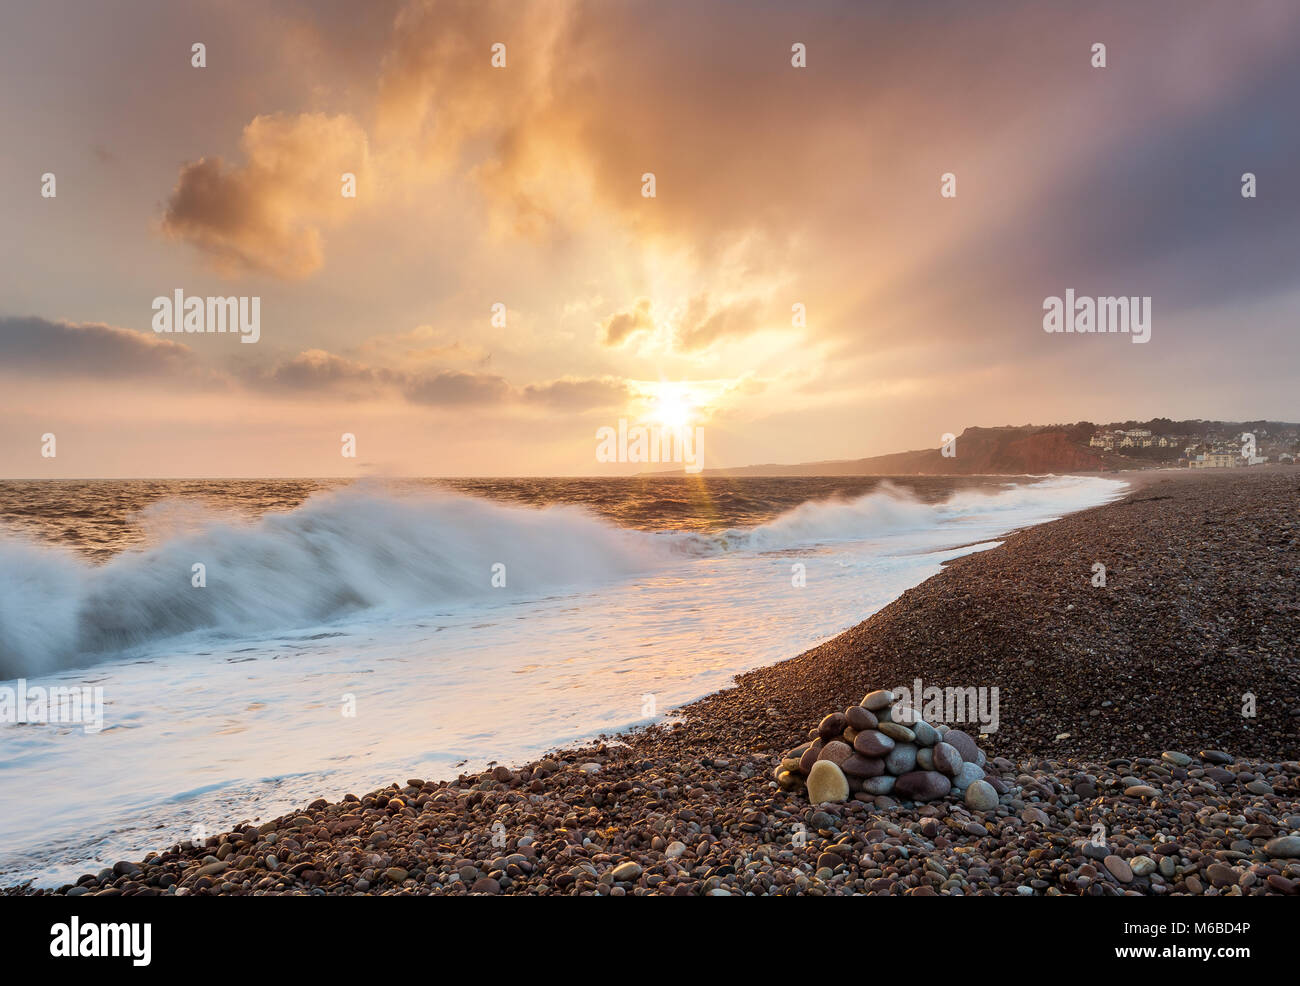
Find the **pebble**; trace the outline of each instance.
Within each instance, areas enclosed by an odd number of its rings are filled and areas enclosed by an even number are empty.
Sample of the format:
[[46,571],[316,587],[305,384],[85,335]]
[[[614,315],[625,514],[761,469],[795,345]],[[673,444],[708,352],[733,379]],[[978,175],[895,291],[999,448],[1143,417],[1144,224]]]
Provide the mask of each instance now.
[[886,768],[884,760],[878,757],[866,757],[856,752],[840,765],[843,772],[849,777],[868,778],[875,777],[885,773]]
[[957,750],[963,760],[979,763],[981,753],[974,738],[962,730],[956,729],[949,729],[943,736],[943,741]]
[[832,740],[825,744],[818,755],[817,760],[828,760],[838,765],[842,764],[854,755],[854,750],[848,744],[838,740]]
[[840,735],[849,724],[847,717],[844,713],[836,712],[823,717],[818,727],[818,732],[821,738],[828,741]]
[[1106,856],[1103,862],[1107,870],[1120,882],[1126,884],[1132,882],[1134,875],[1129,863],[1117,855],[1111,854]]
[[885,775],[868,778],[861,783],[863,792],[873,795],[886,795],[892,792],[897,780],[896,776],[885,774]]
[[868,693],[861,701],[860,705],[869,711],[878,712],[885,709],[894,703],[896,699],[892,691],[882,690],[877,690]]
[[845,714],[849,727],[859,731],[876,728],[879,723],[877,717],[870,711],[860,706],[851,706],[846,709]]
[[884,765],[888,772],[896,776],[915,770],[917,763],[918,748],[914,743],[906,742],[901,742],[885,756]]
[[962,768],[963,758],[957,748],[944,740],[933,747],[933,761],[935,770],[950,777],[956,776]]
[[866,730],[858,734],[855,738],[853,746],[856,751],[867,757],[882,757],[894,748],[896,744],[894,739],[876,730]]
[[1224,863],[1215,862],[1210,864],[1205,871],[1213,886],[1221,888],[1235,886],[1240,878],[1236,870]]
[[1129,861],[1130,869],[1135,876],[1147,876],[1154,872],[1157,865],[1155,861],[1149,857],[1144,855],[1139,855]]
[[637,880],[643,874],[643,869],[640,864],[633,861],[626,861],[613,869],[612,874],[614,880],[621,882],[629,882]]
[[1300,836],[1290,835],[1275,838],[1267,842],[1264,848],[1265,853],[1273,858],[1293,859],[1300,858]]
[[954,787],[964,790],[976,781],[982,781],[985,777],[985,769],[974,763],[964,762],[953,781]]
[[807,788],[808,800],[814,804],[841,803],[848,800],[850,792],[848,782],[840,767],[830,761],[821,760],[815,763],[807,779]]
[[919,719],[909,724],[917,744],[922,747],[932,747],[939,741],[940,737],[936,729],[924,720]]
[[880,723],[878,728],[881,733],[900,743],[912,744],[916,737],[914,731],[904,725],[892,721]]
[[982,780],[977,779],[967,786],[964,799],[966,805],[976,811],[985,812],[994,810],[998,806],[999,796],[992,786]]
[[941,773],[934,771],[914,771],[902,775],[898,778],[894,788],[895,792],[905,798],[916,801],[927,801],[942,797],[948,794],[951,788],[950,779]]

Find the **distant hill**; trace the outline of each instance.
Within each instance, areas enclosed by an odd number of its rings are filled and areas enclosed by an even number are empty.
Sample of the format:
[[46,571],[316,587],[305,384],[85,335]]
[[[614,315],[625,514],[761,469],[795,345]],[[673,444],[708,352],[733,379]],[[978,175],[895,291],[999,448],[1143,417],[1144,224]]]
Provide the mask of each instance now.
[[[1084,421],[1068,425],[983,427],[969,427],[957,437],[954,457],[944,457],[938,448],[907,451],[851,460],[832,460],[795,464],[768,464],[702,470],[708,476],[803,476],[1033,474],[1100,471],[1112,469],[1147,468],[1163,463],[1148,454],[1130,455],[1107,452],[1088,447],[1088,440],[1098,428],[1147,428],[1158,434],[1186,437],[1189,442],[1204,436],[1229,436],[1245,431],[1267,432],[1298,431],[1300,425],[1284,422],[1173,421],[1157,418],[1149,422],[1124,422],[1106,426]],[[1175,462],[1181,450],[1171,450],[1165,458]]]

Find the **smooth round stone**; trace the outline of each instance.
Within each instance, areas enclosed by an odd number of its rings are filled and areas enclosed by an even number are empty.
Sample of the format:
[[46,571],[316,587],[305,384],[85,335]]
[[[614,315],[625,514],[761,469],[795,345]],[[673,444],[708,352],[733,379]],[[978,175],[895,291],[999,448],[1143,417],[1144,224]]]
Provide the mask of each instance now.
[[637,863],[633,861],[627,861],[618,865],[612,870],[611,875],[615,881],[632,881],[637,879],[643,874],[643,868]]
[[814,763],[818,760],[822,745],[819,740],[817,743],[810,745],[800,758],[799,770],[805,775],[810,772]]
[[1202,760],[1208,763],[1216,765],[1226,765],[1234,763],[1234,758],[1226,752],[1217,750],[1200,750],[1199,754]]
[[875,730],[866,730],[858,734],[853,745],[856,751],[868,757],[883,757],[896,746],[895,741],[890,737]]
[[1129,861],[1132,873],[1136,876],[1147,876],[1154,872],[1156,868],[1156,864],[1154,860],[1144,855],[1140,855]]
[[895,697],[892,692],[885,690],[877,690],[869,693],[865,696],[860,703],[862,707],[870,711],[877,712],[886,708],[895,702]]
[[1236,885],[1241,876],[1237,871],[1225,863],[1216,862],[1209,865],[1205,871],[1213,886],[1223,888]]
[[854,751],[848,744],[838,740],[833,740],[825,744],[817,758],[818,761],[827,760],[840,765],[854,755]]
[[978,764],[964,762],[953,781],[954,787],[960,790],[968,788],[972,783],[984,780],[985,772]]
[[918,721],[921,717],[917,710],[912,706],[903,704],[900,702],[891,707],[891,720],[910,727],[914,722]]
[[865,778],[876,777],[885,773],[885,763],[881,758],[867,757],[855,752],[840,764],[841,770],[850,777]]
[[838,827],[838,821],[836,817],[830,813],[819,811],[814,811],[809,818],[809,825],[815,830],[820,832],[834,829]]
[[916,801],[927,801],[946,796],[951,789],[951,783],[948,777],[935,771],[914,771],[899,776],[893,792],[902,797]]
[[847,801],[850,793],[848,781],[839,766],[828,760],[819,760],[814,764],[806,782],[809,801],[814,804],[839,803]]
[[877,728],[878,719],[872,712],[860,706],[852,706],[847,709],[845,714],[849,726],[858,731]]
[[1127,884],[1133,880],[1134,875],[1129,863],[1119,856],[1112,854],[1105,857],[1103,862],[1105,867],[1119,882]]
[[885,757],[884,764],[887,771],[896,776],[914,770],[916,766],[918,749],[914,744],[905,742],[897,745]]
[[910,728],[894,721],[888,721],[879,723],[879,731],[900,743],[912,743],[915,739],[915,734]]
[[1124,792],[1125,796],[1136,798],[1147,797],[1156,797],[1159,793],[1154,787],[1139,784],[1126,788]]
[[1257,779],[1246,784],[1246,790],[1251,793],[1262,796],[1273,795],[1275,792],[1272,786],[1267,782],[1261,779]]
[[994,788],[985,781],[976,779],[967,787],[964,798],[965,804],[973,810],[983,812],[991,811],[997,808],[999,801],[998,795]]
[[933,755],[933,749],[929,747],[919,747],[917,753],[917,766],[923,770],[934,770]]
[[779,786],[785,790],[793,790],[803,785],[803,777],[794,771],[778,767],[774,773],[774,778]]
[[877,717],[879,722],[881,723],[893,721],[892,710],[889,706],[888,707],[878,710],[874,713]]
[[818,726],[818,734],[825,740],[829,740],[839,736],[848,724],[847,717],[842,713],[837,712],[827,715]]
[[872,795],[886,795],[891,793],[896,783],[897,778],[889,774],[885,774],[880,776],[868,778],[863,781],[862,788],[863,792]]
[[1177,862],[1173,856],[1162,856],[1159,862],[1158,867],[1161,875],[1168,879],[1175,876],[1177,866]]
[[923,719],[919,719],[909,724],[914,734],[916,743],[921,746],[928,747],[934,746],[940,739],[938,731],[931,725]]
[[960,771],[964,761],[959,752],[955,747],[945,741],[941,741],[933,749],[933,761],[935,770],[950,777],[955,777]]
[[1178,767],[1186,767],[1191,764],[1192,758],[1186,754],[1178,751],[1164,751],[1161,755],[1162,761]]
[[1272,839],[1265,845],[1264,850],[1271,858],[1282,858],[1289,859],[1300,858],[1300,836],[1291,835]]
[[949,729],[943,736],[943,741],[954,747],[964,761],[979,762],[979,749],[975,739],[965,732],[958,729]]

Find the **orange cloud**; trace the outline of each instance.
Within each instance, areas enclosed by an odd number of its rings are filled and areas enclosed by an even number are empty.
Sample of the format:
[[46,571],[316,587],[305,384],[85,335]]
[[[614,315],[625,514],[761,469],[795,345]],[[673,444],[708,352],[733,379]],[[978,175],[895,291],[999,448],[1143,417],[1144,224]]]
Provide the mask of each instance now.
[[363,185],[368,171],[368,140],[362,128],[350,116],[317,114],[257,116],[245,128],[240,144],[247,162],[231,167],[218,158],[203,158],[183,166],[160,225],[164,235],[195,245],[220,273],[229,276],[261,272],[288,279],[305,277],[323,265],[322,228],[343,216],[358,201],[342,196],[341,175],[351,172]]
[[613,313],[601,322],[600,342],[607,347],[620,347],[638,333],[650,332],[654,330],[655,324],[651,314],[651,301],[643,297],[638,299],[630,309]]

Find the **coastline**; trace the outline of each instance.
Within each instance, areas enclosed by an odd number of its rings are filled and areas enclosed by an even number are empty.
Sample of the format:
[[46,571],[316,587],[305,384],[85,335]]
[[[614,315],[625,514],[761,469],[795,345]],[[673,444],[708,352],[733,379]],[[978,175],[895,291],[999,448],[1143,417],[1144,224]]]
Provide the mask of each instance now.
[[[442,783],[410,782],[331,804],[320,798],[304,810],[81,879],[71,893],[787,893],[1217,893],[1294,892],[1300,864],[1263,848],[1300,827],[1299,709],[1297,487],[1294,470],[1237,475],[1115,474],[1133,487],[1121,500],[1013,533],[997,548],[961,557],[863,622],[802,655],[739,676],[734,686],[679,709],[677,721],[559,753],[516,769],[504,767]],[[926,685],[999,688],[1000,728],[982,741],[1010,790],[996,811],[980,815],[953,801],[901,806],[886,797],[818,807],[771,784],[772,769],[822,716],[876,688],[909,685],[919,676]],[[1117,858],[1159,860],[1154,871],[1138,873],[1085,853],[1092,817],[1111,818]],[[1258,716],[1243,720],[1239,696],[1248,689],[1257,696]],[[1225,749],[1235,763],[1207,763],[1197,750]],[[1089,582],[1096,561],[1108,566],[1105,589]],[[1157,794],[1125,795],[1134,778]],[[807,830],[806,846],[791,841],[798,825]],[[1243,823],[1215,822],[1212,807]]]

